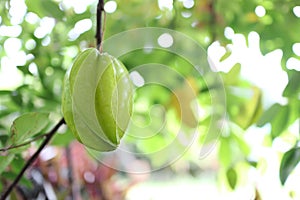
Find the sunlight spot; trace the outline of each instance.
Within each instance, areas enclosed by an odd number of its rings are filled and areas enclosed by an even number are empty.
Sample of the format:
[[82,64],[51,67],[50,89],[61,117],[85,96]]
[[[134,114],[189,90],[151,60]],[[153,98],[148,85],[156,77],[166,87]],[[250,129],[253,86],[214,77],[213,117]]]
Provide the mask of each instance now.
[[233,38],[234,34],[234,30],[230,27],[226,27],[224,31],[224,35],[228,40],[229,38],[229,40]]
[[23,20],[26,13],[26,10],[27,8],[24,0],[10,0],[10,7],[9,11],[10,17],[10,21],[12,25],[16,25],[22,23]]
[[104,8],[105,12],[110,13],[112,13],[116,11],[117,7],[117,3],[114,1],[109,1],[105,3]]
[[261,54],[260,49],[260,45],[257,41],[261,40],[260,39],[260,37],[258,33],[253,31],[251,31],[248,36],[248,42],[249,48],[251,52],[252,55],[255,55],[260,56]]
[[257,6],[255,9],[255,12],[258,17],[263,17],[264,15],[265,17],[266,11],[264,7],[260,5],[261,6]]
[[54,158],[57,154],[57,152],[55,148],[53,147],[47,146],[49,147],[45,147],[42,151],[41,150],[40,157],[42,161],[47,161]]
[[278,138],[275,138],[272,144],[272,149],[274,149],[278,152],[279,152],[283,153],[287,151],[291,148],[292,148],[293,145],[285,141],[281,138],[277,137]]
[[36,76],[38,76],[38,69],[36,64],[35,63],[31,63],[28,68],[29,72]]
[[288,59],[286,63],[287,68],[291,70],[294,70],[292,69],[299,71],[300,71],[300,60],[297,59],[293,57],[292,57]]
[[26,61],[30,61],[34,59],[35,58],[33,54],[29,54],[27,55],[26,56]]
[[22,31],[22,27],[20,25],[10,26],[1,25],[0,28],[0,36],[14,37],[18,37],[21,33]]
[[63,49],[63,55],[66,56],[73,58],[78,55],[78,47],[76,46],[70,46]]
[[42,46],[48,46],[50,44],[51,40],[50,36],[46,36],[42,41],[41,45],[42,43]]
[[39,27],[35,29],[37,30],[34,31],[34,36],[40,39],[44,37],[45,37],[46,33],[47,34],[43,29],[44,28]]
[[45,69],[45,73],[48,77],[49,76],[53,75],[54,71],[52,67],[48,67]]
[[78,21],[75,25],[73,29],[72,28],[68,34],[70,40],[73,41],[77,39],[81,34],[91,29],[92,27],[92,21],[89,19],[85,19]]
[[85,12],[86,10],[86,6],[79,6],[79,4],[76,4],[78,5],[74,7],[74,12],[77,14],[81,14]]
[[188,18],[192,16],[192,13],[188,11],[185,11],[181,12],[181,14],[184,18]]
[[74,29],[71,29],[68,34],[69,40],[72,41],[76,40],[80,35],[81,34],[76,33]]
[[160,35],[158,39],[158,44],[162,47],[167,48],[172,46],[173,44],[173,38],[169,33],[165,33],[161,35]]
[[191,23],[191,27],[193,27],[193,28],[197,26],[199,23],[198,21],[195,21]]
[[4,47],[5,51],[8,56],[12,56],[16,54],[21,48],[22,47],[22,43],[20,39],[14,38],[9,38],[7,39],[6,39],[4,43]]
[[[24,66],[26,63],[27,58],[26,57],[26,53],[24,51],[20,51],[18,52],[11,58],[9,59],[12,59],[12,63],[13,62],[15,66]],[[14,59],[17,58],[19,59]]]
[[294,123],[293,123],[288,127],[288,131],[291,131],[289,132],[295,136],[295,137],[299,137],[299,130],[300,118],[297,119],[299,120],[295,120]]
[[209,42],[210,44],[211,40],[209,36],[205,36],[204,41],[207,45]]
[[51,65],[56,66],[58,66],[61,62],[59,58],[57,57],[52,57],[51,60]]
[[300,56],[300,43],[296,43],[294,44],[293,44],[292,48],[294,53],[298,56]]
[[230,70],[234,64],[235,63],[230,63],[223,66],[221,66],[221,64],[219,61],[222,56],[226,53],[226,48],[222,46],[221,45],[219,41],[215,41],[209,46],[207,51],[208,55],[208,61],[210,66],[213,71],[221,71],[226,73],[230,71]]
[[0,74],[0,90],[10,89],[15,88],[22,84],[22,81],[23,77],[22,72],[19,71],[14,64],[8,57],[4,56],[1,58],[0,65],[1,63]]
[[158,0],[158,3],[160,10],[172,10],[173,8],[173,0]]
[[87,7],[92,4],[96,2],[95,0],[83,0],[85,1],[81,0],[64,0],[60,3],[59,7],[64,9],[62,10],[67,10],[73,7],[76,14],[80,14],[86,11]]
[[248,36],[248,45],[244,36],[240,34],[235,34],[231,40],[232,41],[232,45],[230,49],[231,55],[221,62],[220,60],[227,51],[225,50],[230,48],[226,45],[226,48],[222,47],[219,42],[213,43],[208,49],[209,62],[211,67],[214,71],[221,71],[228,72],[236,63],[241,64],[241,77],[246,80],[255,85],[261,88],[262,92],[265,94],[265,98],[263,98],[263,106],[267,107],[276,102],[281,103],[287,101],[282,97],[282,93],[288,82],[288,77],[286,72],[282,70],[281,63],[282,58],[283,54],[282,50],[277,49],[264,55],[260,52],[260,48],[259,47],[260,43],[260,39],[259,35],[255,32],[251,32]]
[[85,171],[84,174],[84,180],[88,183],[94,183],[95,181],[95,175],[91,172],[89,171]]
[[28,12],[25,17],[25,21],[31,24],[35,24],[39,22],[40,19],[37,14],[30,12]]
[[37,28],[36,29],[34,33],[34,36],[40,39],[45,37],[46,35],[51,33],[53,28],[54,28],[55,24],[55,19],[53,18],[47,17],[45,17],[41,19],[40,26]]
[[66,9],[66,8],[63,3],[64,2],[61,2],[57,5],[59,5],[59,9],[63,11],[67,10]]
[[68,34],[69,38],[69,40],[73,41],[77,39],[81,34],[91,29],[92,27],[92,21],[89,19],[84,19],[79,21],[75,24],[75,25],[73,29],[70,30]]
[[295,6],[293,9],[293,13],[294,13],[296,17],[300,18],[300,6]]
[[92,23],[91,19],[85,19],[78,21],[75,25],[74,29],[76,33],[81,34],[91,29],[92,27]]
[[26,55],[24,51],[20,51],[22,46],[22,42],[20,39],[16,38],[9,38],[5,40],[4,45],[4,49],[6,53],[6,54],[10,60],[11,64],[15,66],[24,65],[26,64]]
[[138,87],[142,87],[145,83],[144,78],[136,71],[132,71],[129,76],[135,86],[136,85]]
[[184,1],[183,2],[183,6],[188,9],[192,8],[194,5],[194,0],[186,0]]
[[161,19],[162,17],[162,15],[159,15],[154,18],[156,19]]
[[29,39],[25,44],[25,48],[28,50],[32,50],[36,47],[36,43],[35,40],[31,39]]

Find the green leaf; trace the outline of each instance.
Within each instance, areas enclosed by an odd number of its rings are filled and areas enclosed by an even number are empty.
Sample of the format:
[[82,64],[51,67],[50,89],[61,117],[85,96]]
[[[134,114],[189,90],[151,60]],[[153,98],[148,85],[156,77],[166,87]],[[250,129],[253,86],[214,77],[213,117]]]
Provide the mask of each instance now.
[[226,168],[229,167],[232,161],[232,152],[230,138],[226,137],[221,137],[220,141],[219,152],[219,159],[222,166]]
[[229,168],[226,173],[227,180],[229,185],[231,189],[235,189],[237,181],[237,174],[235,169],[233,168]]
[[247,159],[247,163],[251,166],[255,168],[257,168],[258,163],[256,161],[248,160]]
[[249,146],[242,136],[235,134],[231,134],[233,139],[234,139],[242,153],[247,156],[248,155],[249,155],[251,151]]
[[289,116],[290,110],[288,106],[283,106],[282,108],[273,119],[271,124],[272,128],[271,134],[273,138],[274,138],[278,136],[285,130],[288,125],[290,114]]
[[8,155],[4,156],[0,155],[0,174],[2,174],[2,173],[6,168],[13,160],[15,155],[14,154],[10,154],[10,152]]
[[5,146],[3,145],[6,144],[7,140],[8,142],[9,136],[5,134],[6,135],[0,135],[0,147],[1,147]]
[[57,19],[61,19],[60,20],[64,17],[64,13],[59,9],[59,5],[58,4],[54,2],[49,0],[45,1],[41,1],[39,0],[39,2],[41,2],[42,7],[47,15],[51,16]]
[[33,189],[33,186],[30,180],[29,180],[23,176],[20,180],[20,182],[19,183],[24,186],[28,188]]
[[239,83],[240,77],[241,65],[242,64],[238,63],[237,64],[236,63],[228,73],[224,73],[223,75],[224,81],[226,85],[237,85]]
[[258,127],[261,127],[268,123],[270,123],[272,128],[271,133],[272,137],[274,138],[281,134],[286,128],[289,122],[290,107],[287,105],[283,106],[277,103],[272,106],[262,115],[257,124]]
[[229,57],[231,57],[229,56],[233,53],[229,50],[228,49],[222,57],[221,57],[219,61],[221,62],[225,60]]
[[[7,172],[3,172],[1,175],[2,177],[11,181],[15,180],[15,178],[16,178],[18,174],[14,172],[9,171]],[[28,188],[32,188],[32,185],[30,181],[23,176],[20,180],[19,183],[20,184],[27,187]],[[22,167],[21,165],[20,167]]]
[[7,90],[1,90],[0,93],[0,95],[10,95],[11,93],[11,91]]
[[48,113],[44,113],[30,112],[32,113],[27,113],[15,119],[11,127],[11,137],[13,144],[18,144],[23,142],[27,139],[42,131],[42,129],[46,127],[48,123],[48,118],[49,114]]
[[35,13],[41,18],[42,18],[46,16],[50,16],[60,20],[64,17],[64,13],[60,10],[58,4],[50,0],[27,0],[26,3],[28,10]]
[[287,179],[290,174],[294,169],[299,162],[300,160],[300,148],[298,147],[294,148],[292,148],[292,149],[288,151],[283,155],[280,167],[280,180],[283,185],[285,183]]
[[26,66],[17,66],[17,67],[22,73],[26,75],[27,74],[31,75],[32,74],[29,70],[29,65],[24,65]]
[[235,120],[237,124],[241,126],[244,129],[248,128],[250,126],[257,121],[260,116],[262,112],[262,105],[261,101],[262,97],[262,94],[260,89],[256,87],[252,87],[251,89],[253,93],[250,100],[246,101],[239,107],[239,112]]
[[60,133],[54,135],[54,139],[53,137],[51,144],[57,146],[62,146],[64,147],[69,145],[69,143],[75,139],[71,131],[71,130],[68,129],[68,131],[64,133],[60,134]]
[[283,96],[288,97],[298,97],[298,96],[300,93],[300,83],[299,85],[300,79],[300,72],[293,70],[292,69],[292,73],[290,78],[289,79],[288,85],[286,87],[283,93]]
[[28,150],[28,149],[30,146],[30,144],[25,144],[27,145],[23,145],[19,147],[10,149],[9,152],[13,154],[18,154],[23,152],[27,150]]
[[12,101],[18,105],[18,106],[22,106],[23,102],[21,94],[17,92],[13,92],[11,96]]
[[15,154],[15,156],[10,166],[10,168],[12,171],[19,172],[24,165],[25,165],[25,161],[20,154]]
[[281,107],[281,105],[277,103],[273,105],[272,105],[261,117],[257,123],[258,128],[259,127],[263,127],[266,124],[272,121],[274,117],[279,111]]
[[10,180],[15,180],[13,179],[17,176],[12,172],[5,172],[1,173],[1,175],[2,177]]

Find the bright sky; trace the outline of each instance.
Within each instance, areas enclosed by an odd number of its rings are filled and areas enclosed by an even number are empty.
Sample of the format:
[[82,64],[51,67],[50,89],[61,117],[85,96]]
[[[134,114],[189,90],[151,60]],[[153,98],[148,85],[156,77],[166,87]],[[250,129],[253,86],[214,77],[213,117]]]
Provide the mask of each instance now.
[[211,45],[208,50],[208,54],[212,60],[217,70],[227,72],[237,63],[241,63],[241,76],[245,79],[251,82],[262,89],[264,96],[269,98],[264,98],[264,105],[267,106],[275,102],[285,104],[286,100],[281,95],[288,82],[288,77],[286,72],[282,70],[281,65],[282,51],[278,49],[268,53],[269,54],[263,55],[261,54],[259,46],[259,35],[255,32],[250,32],[248,36],[248,47],[246,43],[246,39],[243,35],[239,34],[235,34],[231,28],[227,27],[225,30],[226,37],[232,41],[232,44],[226,46],[231,51],[231,55],[226,59],[222,62],[219,61],[226,51],[225,47],[220,46],[219,42],[216,42]]

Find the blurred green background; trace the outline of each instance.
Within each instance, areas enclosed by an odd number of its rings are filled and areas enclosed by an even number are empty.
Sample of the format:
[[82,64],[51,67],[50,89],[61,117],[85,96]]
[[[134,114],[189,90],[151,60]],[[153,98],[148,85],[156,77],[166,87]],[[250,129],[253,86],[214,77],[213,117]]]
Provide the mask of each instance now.
[[[185,87],[188,83],[197,95],[196,100],[203,112],[198,119],[200,136],[188,150],[175,162],[160,170],[149,173],[135,174],[117,171],[98,162],[88,154],[82,145],[77,142],[67,127],[62,127],[51,143],[42,153],[38,160],[22,179],[12,194],[10,199],[43,199],[47,196],[52,199],[192,199],[300,199],[299,187],[300,169],[298,163],[300,159],[299,137],[300,59],[300,2],[285,0],[197,0],[113,0],[105,2],[106,18],[104,38],[108,38],[118,33],[136,28],[147,27],[158,27],[171,29],[187,35],[198,43],[208,52],[210,66],[222,78],[226,94],[226,111],[225,126],[213,150],[204,158],[199,159],[200,148],[204,145],[201,133],[206,131],[210,125],[212,105],[210,91],[202,77],[198,76],[189,62],[171,53],[159,50],[149,52],[140,50],[119,57],[129,70],[140,65],[150,63],[159,63],[170,67],[184,76],[186,80],[174,86],[174,93],[162,86],[152,85],[139,88],[135,95],[134,119],[141,126],[160,123],[164,118],[169,125],[159,135],[141,143],[131,140],[127,141],[129,146],[136,152],[145,153],[140,157],[136,157],[124,164],[151,170],[155,169],[168,159],[169,154],[146,154],[172,141],[172,132],[182,122],[188,133],[195,116],[189,115],[180,117],[180,109],[174,95],[180,98],[187,96]],[[47,127],[39,133],[29,137],[25,136],[24,141],[28,141],[44,133],[51,128],[62,115],[60,106],[63,80],[65,73],[79,52],[88,47],[95,47],[96,9],[97,2],[93,0],[0,0],[0,149],[13,144],[10,127],[15,118],[27,112],[45,112],[50,113]],[[4,191],[7,186],[16,176],[26,161],[39,145],[42,139],[20,148],[0,152],[0,191]],[[160,106],[150,116],[148,109],[158,104],[164,108],[165,113],[161,113]],[[117,158],[107,156],[104,163],[115,163]],[[193,99],[188,98],[184,101],[189,105]],[[182,144],[178,144],[178,148],[182,148]]]

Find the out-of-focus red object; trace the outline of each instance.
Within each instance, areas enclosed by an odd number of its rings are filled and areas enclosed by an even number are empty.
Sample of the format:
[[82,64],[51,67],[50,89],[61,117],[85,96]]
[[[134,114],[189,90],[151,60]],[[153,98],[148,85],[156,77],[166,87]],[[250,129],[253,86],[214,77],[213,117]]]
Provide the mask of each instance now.
[[[40,170],[43,175],[44,179],[50,182],[57,196],[64,192],[76,200],[86,199],[95,200],[120,200],[125,199],[126,192],[129,188],[138,183],[143,181],[148,178],[148,175],[121,174],[126,177],[126,184],[121,184],[117,177],[118,171],[98,162],[89,155],[83,145],[75,141],[70,144],[68,148],[65,148],[49,146],[43,150],[38,159],[33,166],[35,168]],[[114,158],[108,158],[107,163],[113,163],[115,162]]]

